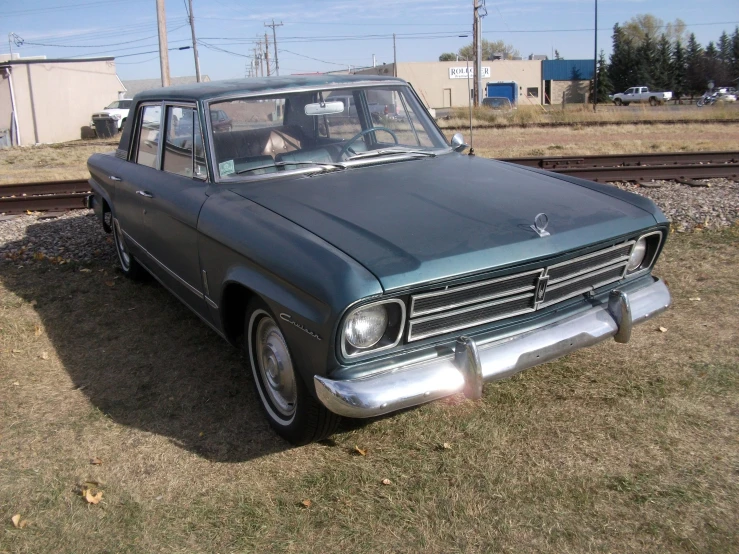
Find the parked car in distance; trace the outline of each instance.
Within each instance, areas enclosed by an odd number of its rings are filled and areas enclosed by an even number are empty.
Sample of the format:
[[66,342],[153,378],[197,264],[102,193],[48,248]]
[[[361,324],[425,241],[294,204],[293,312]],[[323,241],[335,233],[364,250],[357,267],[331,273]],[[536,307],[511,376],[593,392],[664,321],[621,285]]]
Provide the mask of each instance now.
[[[324,438],[334,431],[341,417],[360,418],[379,416],[459,393],[480,399],[484,382],[497,380],[609,338],[627,343],[635,326],[654,317],[671,305],[670,292],[651,272],[668,235],[669,223],[651,200],[607,185],[464,154],[466,146],[460,134],[447,141],[407,82],[394,77],[322,75],[224,81],[156,89],[137,94],[116,153],[91,155],[88,162],[92,191],[89,203],[112,238],[123,274],[134,279],[150,273],[223,338],[242,349],[267,421],[281,436],[297,445]],[[394,116],[376,124],[369,103],[395,105]],[[213,120],[220,110],[230,115],[234,130],[217,132]],[[350,103],[334,99],[351,97],[358,116],[347,117]]]
[[127,119],[132,103],[132,99],[124,99],[113,102],[101,111],[93,114],[92,117],[91,127],[95,128],[95,119],[113,119],[117,121],[117,127],[119,131],[122,129]]
[[487,97],[482,99],[482,105],[488,108],[496,110],[502,110],[509,111],[514,109],[510,100],[510,99],[503,97]]
[[617,93],[609,96],[616,106],[627,106],[631,103],[638,103],[647,102],[653,106],[660,105],[672,99],[672,92],[662,92],[650,91],[648,87],[631,87],[623,93]]
[[232,120],[223,110],[213,110],[211,113],[211,117],[212,127],[214,132],[231,131],[233,127]]

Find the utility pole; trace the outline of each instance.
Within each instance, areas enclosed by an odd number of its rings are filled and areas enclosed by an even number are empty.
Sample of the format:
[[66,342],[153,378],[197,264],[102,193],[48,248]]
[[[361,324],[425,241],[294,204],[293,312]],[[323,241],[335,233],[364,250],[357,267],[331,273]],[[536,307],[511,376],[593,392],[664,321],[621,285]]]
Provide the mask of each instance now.
[[267,76],[270,77],[269,53],[268,35],[265,31],[265,60],[267,72]]
[[166,25],[165,0],[156,0],[157,16],[159,43],[160,66],[161,74],[161,82],[163,87],[166,87],[170,85],[170,74],[168,54],[168,49]]
[[480,0],[473,0],[473,11],[474,15],[473,24],[473,43],[474,57],[475,61],[473,74],[474,78],[474,107],[480,106],[482,94],[482,72],[481,65],[482,59],[481,22],[480,9],[482,6]]
[[283,23],[275,24],[273,18],[271,24],[263,24],[267,27],[271,27],[273,34],[273,42],[275,65],[275,74],[279,77],[279,68],[278,55],[276,34],[275,27],[284,25]]
[[261,38],[258,42],[258,46],[257,47],[259,64],[260,76],[263,77],[264,75],[264,69],[262,51],[262,47]]
[[594,112],[597,112],[598,90],[598,47],[597,38],[598,28],[598,2],[599,1],[595,0],[595,24],[594,47],[594,66],[593,89],[593,106]]
[[201,77],[198,52],[197,47],[196,34],[194,24],[194,18],[192,4],[192,0],[188,0],[189,8],[189,21],[191,29],[192,41],[194,56],[196,76],[196,80],[199,84],[201,81]]
[[397,34],[393,33],[393,57],[394,77],[397,77],[397,60],[396,41],[396,35]]

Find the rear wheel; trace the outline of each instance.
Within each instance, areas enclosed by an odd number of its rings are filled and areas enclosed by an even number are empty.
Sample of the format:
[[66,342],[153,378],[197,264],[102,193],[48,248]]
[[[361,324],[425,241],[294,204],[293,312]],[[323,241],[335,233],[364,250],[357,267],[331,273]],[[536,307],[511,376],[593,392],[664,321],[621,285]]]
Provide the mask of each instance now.
[[650,107],[651,106],[655,107],[658,103],[657,99],[655,97],[651,97],[649,100]]
[[142,280],[148,275],[146,271],[130,253],[125,241],[125,237],[122,232],[118,220],[114,217],[112,223],[114,242],[122,272],[129,278],[137,280]]
[[614,104],[617,106],[621,106],[622,104],[622,100],[620,98],[616,98],[614,101]]
[[340,421],[340,417],[326,409],[311,393],[294,364],[287,342],[269,309],[261,300],[252,300],[247,310],[245,326],[247,335],[244,343],[258,396],[271,427],[286,440],[296,445],[303,445],[326,438],[335,431]]

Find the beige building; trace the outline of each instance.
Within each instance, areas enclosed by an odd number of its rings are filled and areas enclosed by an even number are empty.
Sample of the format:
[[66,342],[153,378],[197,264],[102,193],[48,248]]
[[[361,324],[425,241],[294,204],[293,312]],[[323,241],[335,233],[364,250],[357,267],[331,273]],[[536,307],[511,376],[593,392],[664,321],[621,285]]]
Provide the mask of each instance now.
[[[453,62],[398,62],[397,67],[397,76],[411,83],[426,105],[431,108],[461,107],[468,106],[471,89],[474,85],[473,70],[473,62],[469,64],[471,79],[467,80],[467,64],[464,60]],[[498,82],[515,82],[518,87],[518,105],[538,105],[542,103],[542,62],[538,60],[496,60],[482,62],[482,83],[485,90],[487,83]],[[354,71],[352,72],[358,74],[394,75],[393,63]]]
[[27,145],[59,142],[80,139],[83,127],[89,126],[92,113],[102,109],[125,93],[125,88],[117,76],[114,57],[89,59],[16,59],[0,61],[0,134],[9,134],[13,144]]

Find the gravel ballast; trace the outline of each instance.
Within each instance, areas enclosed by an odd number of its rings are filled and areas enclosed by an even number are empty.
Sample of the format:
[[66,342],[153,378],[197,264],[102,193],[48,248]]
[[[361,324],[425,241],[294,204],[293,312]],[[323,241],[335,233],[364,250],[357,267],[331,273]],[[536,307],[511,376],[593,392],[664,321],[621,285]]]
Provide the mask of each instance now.
[[[18,265],[48,261],[57,264],[102,262],[113,264],[117,263],[112,237],[104,232],[100,223],[91,210],[76,210],[51,219],[45,214],[31,214],[0,222],[0,264],[12,263]],[[727,227],[739,222],[739,183],[728,179],[701,180],[703,186],[697,187],[670,181],[656,181],[643,186],[633,183],[615,183],[619,188],[651,198],[657,203],[671,222],[675,231],[680,232]]]

